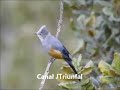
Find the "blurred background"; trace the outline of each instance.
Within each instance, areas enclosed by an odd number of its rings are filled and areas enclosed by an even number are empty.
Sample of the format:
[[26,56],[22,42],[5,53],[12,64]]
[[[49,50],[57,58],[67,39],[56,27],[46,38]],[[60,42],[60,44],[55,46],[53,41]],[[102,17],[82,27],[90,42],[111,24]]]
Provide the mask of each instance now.
[[[54,35],[56,34],[58,19],[59,21],[59,16],[60,0],[34,0],[36,1],[30,0],[0,0],[0,22],[1,26],[0,33],[1,38],[0,41],[0,73],[1,89],[24,89],[22,90],[29,89],[38,89],[39,87],[40,80],[37,79],[37,74],[44,74],[45,68],[46,70],[47,63],[50,58],[44,51],[42,47],[41,43],[38,38],[34,33],[39,30],[42,25],[46,25],[49,31]],[[83,62],[82,63],[83,67],[88,61],[92,60],[97,67],[99,62],[99,60],[103,60],[108,63],[111,64],[114,58],[113,56],[114,52],[120,53],[120,0],[63,0],[64,4],[63,21],[61,31],[59,36],[59,40],[63,43],[72,55],[76,58],[81,54]],[[61,61],[55,61],[52,65],[50,70],[50,74],[57,74],[60,69],[62,64]],[[53,79],[54,80],[47,80],[45,84],[45,89],[58,89],[58,81]],[[101,72],[95,66],[96,70],[90,75],[95,79],[99,81],[97,78],[101,76]],[[118,87],[115,82],[112,87]],[[108,86],[109,87],[111,86],[111,82],[109,82]],[[90,84],[94,87],[96,85]],[[117,71],[120,73],[118,68]],[[103,81],[99,83],[104,83]],[[118,60],[119,62],[119,57]]]
[[[45,69],[47,65],[47,63],[50,57],[43,51],[41,44],[38,38],[34,33],[39,30],[40,27],[45,24],[50,32],[54,35],[56,34],[57,25],[59,17],[59,3],[61,3],[57,0],[38,0],[34,1],[30,0],[29,1],[19,0],[7,0],[3,1],[4,0],[0,1],[0,15],[1,31],[0,29],[1,37],[0,44],[1,48],[0,49],[1,53],[0,74],[1,88],[4,89],[38,89],[39,87],[40,80],[36,79],[37,74],[44,74]],[[69,29],[68,24],[68,18],[64,15],[63,25],[59,38],[65,45],[69,50],[71,53],[75,47],[76,43],[74,40],[75,39],[72,30],[67,30]],[[47,80],[45,86],[46,89],[51,88],[57,88],[57,80]],[[51,73],[56,74],[58,70],[60,67],[60,61],[55,61],[52,66],[50,72]]]

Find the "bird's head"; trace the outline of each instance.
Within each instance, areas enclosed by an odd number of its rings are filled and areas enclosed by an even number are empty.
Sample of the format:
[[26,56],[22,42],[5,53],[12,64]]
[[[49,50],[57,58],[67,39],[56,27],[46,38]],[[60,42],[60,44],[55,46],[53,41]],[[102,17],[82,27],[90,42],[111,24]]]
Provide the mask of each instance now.
[[45,25],[44,25],[41,27],[40,28],[36,33],[40,40],[43,41],[49,33]]

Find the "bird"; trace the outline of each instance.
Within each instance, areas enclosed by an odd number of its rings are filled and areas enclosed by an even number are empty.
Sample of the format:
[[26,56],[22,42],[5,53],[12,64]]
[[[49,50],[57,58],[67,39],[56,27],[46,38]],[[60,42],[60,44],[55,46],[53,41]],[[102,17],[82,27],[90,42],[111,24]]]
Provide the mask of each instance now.
[[73,72],[78,75],[78,74],[72,62],[72,56],[71,55],[64,45],[54,36],[49,32],[46,26],[47,25],[44,25],[40,27],[40,28],[36,33],[36,34],[40,40],[45,51],[52,57],[56,59],[62,59],[66,61],[68,65],[72,68]]

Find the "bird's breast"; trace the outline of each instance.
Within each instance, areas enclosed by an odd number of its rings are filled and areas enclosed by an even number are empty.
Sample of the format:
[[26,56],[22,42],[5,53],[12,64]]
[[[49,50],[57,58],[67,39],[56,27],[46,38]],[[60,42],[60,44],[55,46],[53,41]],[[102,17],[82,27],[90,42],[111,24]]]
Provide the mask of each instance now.
[[52,48],[51,48],[48,53],[49,53],[49,55],[57,59],[63,59],[63,56],[61,52]]

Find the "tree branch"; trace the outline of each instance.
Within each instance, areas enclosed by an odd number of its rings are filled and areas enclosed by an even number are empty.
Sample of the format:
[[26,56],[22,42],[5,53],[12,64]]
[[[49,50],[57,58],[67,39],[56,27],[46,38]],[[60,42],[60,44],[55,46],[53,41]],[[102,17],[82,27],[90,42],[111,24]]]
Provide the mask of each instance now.
[[56,38],[58,38],[61,28],[63,19],[63,4],[62,0],[61,0],[60,7],[60,14],[59,18],[60,16],[58,23],[57,29]]
[[[48,62],[44,75],[44,76],[48,76],[50,68],[55,59],[56,58],[51,58]],[[41,79],[43,80],[41,81],[39,90],[42,90],[44,86],[46,78],[43,78],[45,79]]]
[[[62,21],[63,13],[63,4],[62,0],[61,0],[60,5],[60,14],[59,18],[60,16],[58,23],[56,35],[56,37],[57,39],[61,30],[62,23],[63,19]],[[44,73],[44,76],[48,76],[50,68],[55,59],[56,58],[51,58],[48,62],[46,69]],[[40,84],[39,90],[42,90],[44,86],[46,79],[45,77],[44,80],[43,78]]]

